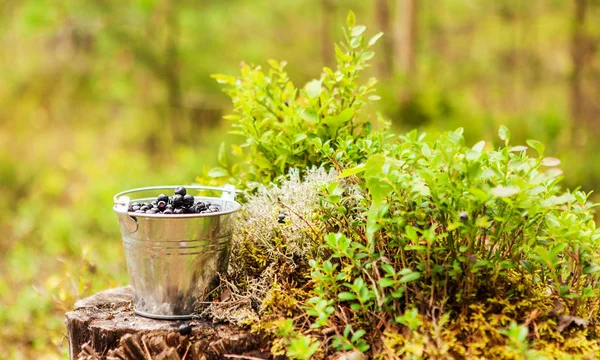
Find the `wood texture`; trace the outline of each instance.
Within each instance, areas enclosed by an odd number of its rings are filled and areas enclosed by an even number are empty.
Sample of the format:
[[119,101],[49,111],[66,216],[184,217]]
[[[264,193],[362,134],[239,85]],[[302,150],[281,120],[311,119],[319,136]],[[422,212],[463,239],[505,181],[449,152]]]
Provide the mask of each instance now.
[[[247,330],[223,324],[216,324],[203,320],[175,321],[155,320],[142,317],[135,314],[132,309],[132,291],[130,286],[104,291],[75,303],[75,310],[66,314],[66,319],[71,359],[85,360],[92,359],[146,360],[219,359],[228,358],[228,355],[238,355],[234,358],[269,358],[269,341]],[[192,334],[187,336],[180,335],[179,328],[185,322],[192,327]]]

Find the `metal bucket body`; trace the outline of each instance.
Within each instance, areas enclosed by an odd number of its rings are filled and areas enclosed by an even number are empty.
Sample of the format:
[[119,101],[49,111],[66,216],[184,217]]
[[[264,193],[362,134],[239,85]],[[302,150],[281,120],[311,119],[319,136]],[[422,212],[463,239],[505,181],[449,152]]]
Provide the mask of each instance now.
[[[225,195],[221,198],[197,197],[195,199],[220,205],[222,211],[217,213],[172,215],[152,214],[135,214],[127,213],[126,203],[115,204],[115,211],[118,215],[129,275],[134,293],[134,311],[139,315],[160,319],[190,319],[208,299],[208,295],[218,284],[219,274],[227,271],[232,238],[235,212],[240,209],[240,205],[233,200],[233,196]],[[150,201],[154,198],[137,198],[130,201]]]

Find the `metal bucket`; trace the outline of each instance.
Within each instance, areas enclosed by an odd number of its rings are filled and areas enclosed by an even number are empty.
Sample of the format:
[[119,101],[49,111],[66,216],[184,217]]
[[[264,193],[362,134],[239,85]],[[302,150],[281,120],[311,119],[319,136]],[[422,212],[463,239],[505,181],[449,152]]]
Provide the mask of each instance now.
[[190,319],[205,304],[209,294],[218,285],[219,273],[226,272],[230,254],[234,217],[241,206],[235,200],[235,188],[229,184],[222,188],[202,186],[186,186],[187,190],[210,190],[223,192],[221,198],[195,196],[196,200],[206,201],[220,206],[221,212],[202,214],[182,214],[172,215],[127,213],[128,205],[132,201],[149,202],[156,198],[140,196],[145,193],[153,192],[158,194],[158,190],[173,190],[176,186],[163,186],[140,188],[121,192],[114,196],[114,210],[118,216],[129,274],[134,294],[134,312],[143,316],[158,319]]

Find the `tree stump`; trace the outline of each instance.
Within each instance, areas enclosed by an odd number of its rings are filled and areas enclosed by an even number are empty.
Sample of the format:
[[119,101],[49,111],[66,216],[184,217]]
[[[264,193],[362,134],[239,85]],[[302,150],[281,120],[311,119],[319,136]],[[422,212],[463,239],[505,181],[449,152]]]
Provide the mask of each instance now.
[[[104,291],[77,302],[73,311],[66,314],[66,322],[68,334],[70,359],[85,360],[95,359],[126,360],[157,360],[212,359],[234,358],[243,359],[262,358],[266,359],[270,358],[268,339],[252,333],[248,330],[224,324],[217,324],[204,320],[171,321],[149,319],[134,314],[132,307],[133,296],[131,287],[123,287]],[[191,326],[191,335],[180,335],[180,326],[185,323]]]

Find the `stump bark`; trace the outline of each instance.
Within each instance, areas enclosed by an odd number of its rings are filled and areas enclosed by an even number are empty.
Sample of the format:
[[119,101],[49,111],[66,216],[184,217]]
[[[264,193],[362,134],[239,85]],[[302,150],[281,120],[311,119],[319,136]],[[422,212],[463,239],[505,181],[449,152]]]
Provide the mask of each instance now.
[[[133,296],[131,287],[123,287],[104,291],[77,302],[73,311],[66,314],[66,321],[69,340],[69,351],[70,359],[85,360],[93,359],[128,360],[164,360],[246,358],[269,358],[269,340],[244,329],[224,324],[217,324],[204,320],[171,321],[149,319],[134,314],[132,307]],[[192,330],[190,335],[180,335],[179,327],[184,323],[190,325]]]

